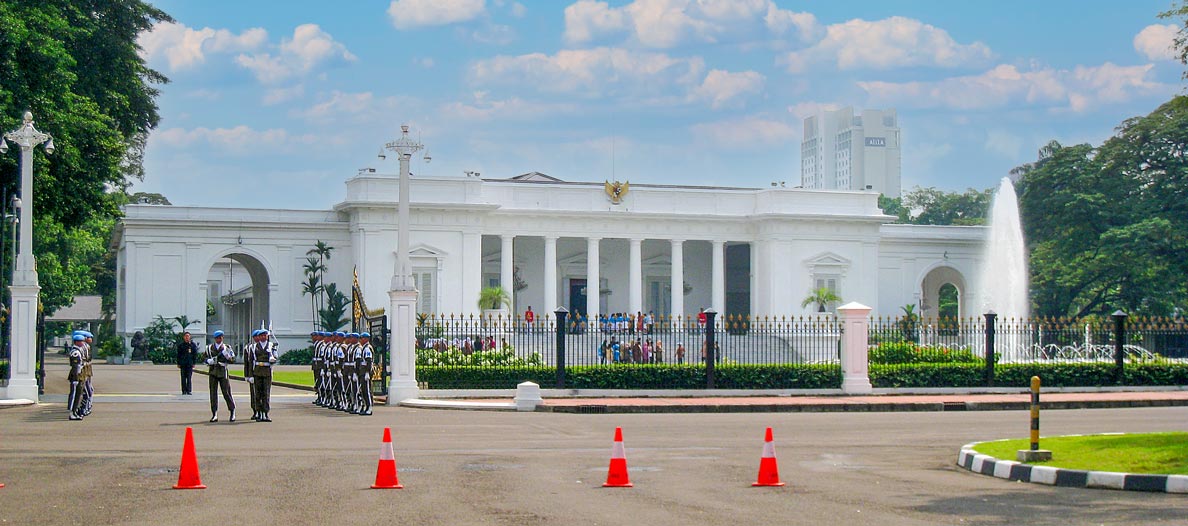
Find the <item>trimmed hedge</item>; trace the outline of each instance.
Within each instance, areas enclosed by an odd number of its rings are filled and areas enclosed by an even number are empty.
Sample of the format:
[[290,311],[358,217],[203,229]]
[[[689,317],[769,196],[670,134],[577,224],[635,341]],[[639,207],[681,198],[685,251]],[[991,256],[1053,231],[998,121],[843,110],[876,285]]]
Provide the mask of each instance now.
[[[1000,387],[1028,387],[1032,376],[1040,376],[1045,387],[1083,387],[1121,385],[1132,386],[1164,386],[1188,384],[1188,364],[1169,363],[1147,364],[1127,364],[1121,384],[1114,382],[1114,365],[1102,363],[1065,364],[1001,364],[996,367],[994,385]],[[655,364],[626,366],[575,366],[567,369],[566,389],[705,389],[705,368],[700,365]],[[835,389],[841,386],[842,372],[838,365],[720,365],[715,368],[716,387],[720,389]],[[548,366],[526,366],[498,368],[467,366],[455,367],[417,366],[417,378],[431,389],[511,389],[521,382],[532,381],[547,389],[555,385],[556,369]],[[870,378],[874,388],[895,388],[953,387],[958,388],[985,387],[982,364],[952,363],[925,363],[904,365],[870,365]]]
[[[704,389],[706,382],[704,365],[685,365],[656,364],[627,366],[578,366],[566,368],[566,389]],[[721,389],[811,389],[837,388],[841,383],[841,367],[825,365],[720,365],[715,368],[716,386]],[[531,381],[547,388],[555,385],[556,369],[548,366],[529,366],[502,368],[417,366],[417,380],[428,384],[430,389],[509,389],[524,381]]]
[[287,351],[279,356],[277,363],[281,365],[310,365],[312,361],[313,350],[311,346],[306,348],[294,349]]
[[0,361],[0,379],[7,379],[8,375],[9,363],[6,361]]

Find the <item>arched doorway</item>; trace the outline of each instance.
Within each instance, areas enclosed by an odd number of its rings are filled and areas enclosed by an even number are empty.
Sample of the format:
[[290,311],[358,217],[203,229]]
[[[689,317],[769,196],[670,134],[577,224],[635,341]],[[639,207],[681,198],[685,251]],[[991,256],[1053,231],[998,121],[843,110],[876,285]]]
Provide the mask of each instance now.
[[929,271],[924,277],[920,287],[921,292],[920,317],[925,318],[951,317],[958,318],[967,315],[968,310],[966,304],[966,281],[963,275],[953,267],[945,266],[939,266]]
[[261,322],[268,323],[270,309],[269,278],[267,270],[258,258],[244,253],[230,253],[222,256],[213,263],[208,272],[207,285],[206,325],[208,335],[217,330],[224,330],[226,343],[238,347],[248,342],[252,330],[260,328]]

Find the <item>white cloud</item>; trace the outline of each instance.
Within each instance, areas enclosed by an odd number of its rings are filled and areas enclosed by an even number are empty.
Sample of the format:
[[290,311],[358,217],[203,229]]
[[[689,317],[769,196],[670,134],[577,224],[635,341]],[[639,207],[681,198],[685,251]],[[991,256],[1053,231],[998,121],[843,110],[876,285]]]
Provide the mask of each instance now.
[[1177,26],[1169,24],[1165,25],[1155,24],[1146,27],[1137,34],[1133,40],[1134,48],[1149,60],[1177,60],[1174,44],[1174,40],[1179,30]]
[[513,16],[517,18],[521,18],[525,16],[527,12],[527,8],[522,4],[518,2],[514,2],[512,5],[511,12]]
[[431,26],[444,25],[472,20],[484,12],[485,8],[485,0],[393,0],[390,4],[387,12],[396,28],[401,30],[425,26]]
[[823,39],[807,49],[787,53],[780,61],[793,73],[804,72],[812,63],[835,62],[838,68],[844,70],[865,68],[880,69],[923,66],[948,67],[979,65],[992,58],[991,50],[983,43],[959,44],[944,30],[913,19],[895,16],[880,21],[853,20],[828,26]]
[[800,13],[781,9],[771,0],[636,0],[622,7],[611,7],[608,3],[595,0],[580,0],[565,9],[565,40],[572,44],[583,44],[602,37],[625,33],[642,45],[655,48],[669,48],[691,41],[714,43],[727,38],[750,39],[759,31],[765,29],[779,36],[794,28],[804,37],[815,33],[817,26],[816,18],[808,13]]
[[711,102],[711,107],[717,109],[732,102],[741,97],[762,92],[765,77],[754,71],[749,71],[734,73],[716,69],[710,71],[700,86],[691,92],[691,97],[696,100],[707,100]]
[[473,102],[455,102],[444,105],[441,110],[444,115],[462,120],[475,121],[488,121],[494,119],[524,120],[575,112],[576,107],[572,104],[562,103],[537,103],[526,101],[518,97],[513,97],[502,100],[491,100],[487,98],[487,92],[479,91],[473,94]]
[[517,35],[514,29],[506,25],[492,24],[488,24],[483,27],[472,32],[470,37],[477,42],[485,44],[500,45],[506,45],[515,41]]
[[254,130],[243,124],[232,128],[217,128],[213,129],[202,127],[192,129],[172,128],[161,130],[153,133],[151,138],[163,145],[188,148],[200,144],[206,144],[218,150],[234,154],[245,154],[258,152],[262,149],[282,149],[289,146],[314,144],[320,140],[309,134],[296,136],[283,129]]
[[548,92],[577,93],[593,97],[630,93],[663,91],[674,85],[689,86],[702,81],[704,62],[701,58],[674,58],[662,53],[638,52],[612,48],[595,48],[578,50],[562,50],[553,55],[538,53],[515,56],[499,56],[474,63],[469,73],[471,81],[478,85],[495,84],[512,84],[525,86]]
[[271,53],[241,54],[236,57],[236,63],[245,68],[251,70],[259,81],[267,84],[279,82],[289,78],[306,75],[323,64],[338,62],[353,62],[358,58],[348,51],[342,43],[336,41],[316,24],[304,24],[295,28],[292,37],[283,39],[276,51],[275,55]]
[[702,143],[731,148],[748,149],[759,149],[779,145],[791,145],[795,143],[798,136],[797,128],[785,122],[758,116],[748,116],[743,118],[694,125],[691,130],[696,140]]
[[207,27],[195,30],[179,23],[163,22],[154,26],[152,30],[141,34],[137,41],[141,48],[140,54],[145,60],[152,61],[162,56],[166,59],[169,70],[174,71],[189,69],[205,62],[207,53],[229,53],[256,50],[267,41],[267,32],[261,28],[252,28],[244,31],[237,35],[225,29],[215,29]]
[[262,100],[263,104],[268,105],[274,105],[301,97],[304,93],[304,84],[298,84],[288,88],[276,88],[267,90]]
[[980,75],[955,77],[933,82],[908,82],[900,83],[876,81],[858,83],[870,96],[870,105],[881,105],[920,108],[939,107],[970,110],[994,109],[1014,105],[1044,106],[1081,112],[1100,104],[1125,102],[1135,97],[1166,92],[1170,94],[1175,88],[1148,79],[1153,65],[1119,66],[1108,62],[1100,66],[1089,67],[1079,66],[1070,71],[1046,68],[1023,71],[1012,65],[1000,65]]
[[399,109],[419,107],[421,103],[413,98],[393,96],[385,97],[376,97],[371,91],[353,93],[334,90],[322,100],[307,109],[294,111],[290,114],[316,123],[353,122],[379,122],[389,118]]
[[840,104],[834,103],[802,102],[787,107],[787,111],[801,120],[811,116],[815,116],[821,114],[826,111],[835,111],[844,107]]

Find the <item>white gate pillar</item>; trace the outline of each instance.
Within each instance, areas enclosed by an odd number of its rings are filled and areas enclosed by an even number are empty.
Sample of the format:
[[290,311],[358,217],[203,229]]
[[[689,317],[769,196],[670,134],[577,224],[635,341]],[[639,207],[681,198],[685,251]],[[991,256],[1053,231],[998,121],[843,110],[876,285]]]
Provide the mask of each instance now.
[[836,309],[842,317],[842,353],[841,357],[843,374],[842,391],[846,394],[870,394],[873,390],[869,379],[868,360],[868,347],[869,315],[871,308],[856,302],[851,302]]

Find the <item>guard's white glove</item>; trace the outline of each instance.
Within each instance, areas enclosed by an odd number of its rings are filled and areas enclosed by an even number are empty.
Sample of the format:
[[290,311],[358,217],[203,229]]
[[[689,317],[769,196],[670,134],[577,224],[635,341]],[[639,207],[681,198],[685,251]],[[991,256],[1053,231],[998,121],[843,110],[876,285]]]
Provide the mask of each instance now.
[[268,363],[275,363],[277,362],[277,358],[273,357],[270,357],[268,361],[270,362]]
[[205,362],[208,366],[214,364],[214,360],[213,358],[209,358],[205,360]]
[[250,384],[254,384],[254,377],[248,377],[247,380],[248,383]]

